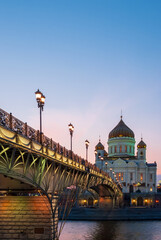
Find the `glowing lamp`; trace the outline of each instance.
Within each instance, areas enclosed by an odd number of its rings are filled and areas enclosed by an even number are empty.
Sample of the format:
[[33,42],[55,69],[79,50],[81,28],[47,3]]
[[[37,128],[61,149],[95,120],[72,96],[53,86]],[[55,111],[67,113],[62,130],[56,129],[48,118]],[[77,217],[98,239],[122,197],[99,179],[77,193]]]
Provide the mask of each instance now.
[[88,147],[90,142],[87,140],[85,142],[86,147]]
[[36,98],[36,100],[39,101],[41,100],[42,94],[39,90],[39,89],[35,92]]
[[40,100],[43,105],[45,102],[45,97],[42,93],[41,99],[42,100]]
[[68,125],[70,133],[72,133],[74,131],[74,127],[71,123]]

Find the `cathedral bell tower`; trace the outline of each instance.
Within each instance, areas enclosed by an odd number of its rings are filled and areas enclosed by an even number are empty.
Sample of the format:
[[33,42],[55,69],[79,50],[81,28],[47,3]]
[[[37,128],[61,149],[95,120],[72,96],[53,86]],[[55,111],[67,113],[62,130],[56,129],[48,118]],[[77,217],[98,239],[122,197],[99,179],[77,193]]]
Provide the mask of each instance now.
[[138,159],[143,160],[147,161],[146,160],[146,145],[143,141],[141,137],[141,141],[138,143],[137,148],[137,155]]
[[100,168],[101,169],[102,169],[104,157],[105,156],[105,152],[106,152],[103,145],[100,141],[99,139],[99,143],[95,146],[95,155],[96,159],[95,157],[96,166]]

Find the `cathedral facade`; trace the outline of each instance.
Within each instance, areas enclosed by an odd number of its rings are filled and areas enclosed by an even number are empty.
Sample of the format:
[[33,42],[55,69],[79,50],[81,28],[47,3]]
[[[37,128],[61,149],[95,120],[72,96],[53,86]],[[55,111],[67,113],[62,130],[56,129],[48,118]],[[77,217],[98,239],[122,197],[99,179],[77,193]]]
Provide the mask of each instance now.
[[121,117],[120,121],[117,125],[109,134],[107,143],[108,145],[108,153],[103,145],[99,139],[99,143],[95,146],[96,166],[108,173],[110,177],[121,183],[123,191],[123,193],[134,193],[149,194],[149,193],[153,194],[157,192],[156,183],[156,174],[157,166],[156,162],[152,163],[147,163],[146,155],[146,151],[147,147],[142,138],[137,145],[137,152],[135,155],[135,137],[134,133],[124,122]]

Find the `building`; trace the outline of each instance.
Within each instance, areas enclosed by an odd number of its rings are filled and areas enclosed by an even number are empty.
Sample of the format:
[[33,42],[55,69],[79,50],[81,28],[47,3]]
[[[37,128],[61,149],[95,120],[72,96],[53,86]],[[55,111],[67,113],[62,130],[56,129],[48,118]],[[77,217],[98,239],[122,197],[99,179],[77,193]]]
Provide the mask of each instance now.
[[[154,194],[157,192],[156,181],[156,172],[157,166],[156,162],[152,163],[147,163],[146,154],[147,147],[142,138],[137,145],[137,152],[135,155],[135,137],[134,133],[123,121],[121,115],[121,120],[113,130],[109,134],[107,143],[108,145],[108,154],[100,140],[99,141],[95,148],[96,160],[96,166],[105,171],[113,178],[121,183],[123,189],[123,193],[127,194],[132,193],[133,196],[137,196],[143,198],[143,204],[144,206],[144,195],[146,200],[147,205],[147,194]],[[136,198],[131,199],[131,205],[133,200],[136,200],[136,205],[142,205],[141,199],[137,204],[137,197]]]

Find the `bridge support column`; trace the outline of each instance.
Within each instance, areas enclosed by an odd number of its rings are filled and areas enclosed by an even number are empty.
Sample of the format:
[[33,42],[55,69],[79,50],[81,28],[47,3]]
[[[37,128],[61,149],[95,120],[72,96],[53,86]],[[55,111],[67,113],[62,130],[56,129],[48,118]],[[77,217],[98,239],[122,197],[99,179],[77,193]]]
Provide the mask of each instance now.
[[57,240],[59,239],[58,234],[58,224],[59,220],[58,211],[58,198],[59,197],[55,196],[52,201],[53,214],[52,219],[52,232],[53,240]]

